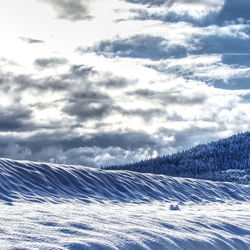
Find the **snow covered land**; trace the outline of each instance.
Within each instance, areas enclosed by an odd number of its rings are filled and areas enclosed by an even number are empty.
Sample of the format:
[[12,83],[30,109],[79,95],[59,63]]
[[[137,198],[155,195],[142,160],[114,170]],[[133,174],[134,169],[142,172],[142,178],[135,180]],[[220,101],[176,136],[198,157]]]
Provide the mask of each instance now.
[[250,186],[236,183],[222,182],[215,182],[204,180],[174,177],[163,175],[140,173],[122,170],[106,170],[75,166],[60,165],[0,159],[0,233],[0,249],[172,249],[250,249],[250,202]]

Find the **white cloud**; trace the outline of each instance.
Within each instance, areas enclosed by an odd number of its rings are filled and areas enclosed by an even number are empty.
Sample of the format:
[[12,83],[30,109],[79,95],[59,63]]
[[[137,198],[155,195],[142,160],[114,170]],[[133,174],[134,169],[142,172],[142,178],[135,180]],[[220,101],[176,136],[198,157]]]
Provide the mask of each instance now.
[[[192,0],[188,1],[180,0],[174,1],[170,0],[160,1],[153,1],[147,0],[149,1],[131,1],[135,3],[134,8],[131,8],[133,13],[137,13],[137,17],[136,15],[135,18],[148,19],[146,18],[159,19],[165,19],[173,21],[185,19],[201,20],[207,17],[213,16],[219,13],[222,9],[225,3],[225,0],[219,0],[202,1]],[[126,0],[129,2],[130,0]]]
[[[6,3],[0,2],[0,29],[2,33],[0,52],[0,105],[1,109],[13,111],[11,116],[4,113],[13,128],[7,129],[7,123],[2,123],[0,134],[0,155],[16,158],[24,157],[36,160],[102,165],[127,162],[173,152],[189,147],[199,142],[245,130],[249,130],[249,87],[245,86],[237,89],[239,82],[249,79],[250,68],[246,63],[241,65],[233,60],[227,63],[223,60],[223,55],[248,55],[249,25],[247,21],[226,22],[222,27],[215,23],[207,26],[198,25],[185,19],[167,20],[163,18],[153,18],[153,15],[163,16],[173,12],[179,16],[185,15],[197,20],[219,12],[225,1],[172,1],[157,6],[148,0],[146,4],[115,0],[75,1],[64,1],[62,6],[58,1],[46,1],[51,3],[46,5],[44,1],[24,0],[10,0]],[[15,123],[16,105],[20,106],[20,112],[27,123],[21,119]],[[110,47],[110,53],[102,53],[100,44],[106,42]],[[135,19],[139,11],[145,11],[150,15],[140,19]],[[82,6],[83,13],[74,10],[74,6]],[[216,82],[221,82],[224,87],[216,88]],[[215,51],[211,50],[214,45]]]
[[196,19],[201,19],[208,16],[208,15],[218,13],[222,8],[224,4],[224,0],[220,0],[200,1],[195,0],[187,1],[180,0],[178,1],[174,1],[174,4],[170,7],[169,12],[174,12],[178,15],[182,16],[183,15],[188,15]]

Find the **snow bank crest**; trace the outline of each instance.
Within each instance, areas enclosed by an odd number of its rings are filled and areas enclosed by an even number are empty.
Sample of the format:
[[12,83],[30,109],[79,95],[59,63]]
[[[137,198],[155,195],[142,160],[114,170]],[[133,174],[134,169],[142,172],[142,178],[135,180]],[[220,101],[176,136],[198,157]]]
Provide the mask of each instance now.
[[194,202],[207,201],[228,200],[232,199],[242,201],[250,199],[250,186],[231,183],[223,183],[181,178],[170,177],[162,175],[147,174],[125,171],[109,171],[78,166],[59,165],[51,164],[17,161],[6,159],[0,159],[0,200],[11,202],[17,200],[26,200],[34,202],[41,202],[48,201],[57,202],[74,199],[86,202],[98,201],[102,202],[106,200],[118,202],[147,202],[151,201],[184,202]]

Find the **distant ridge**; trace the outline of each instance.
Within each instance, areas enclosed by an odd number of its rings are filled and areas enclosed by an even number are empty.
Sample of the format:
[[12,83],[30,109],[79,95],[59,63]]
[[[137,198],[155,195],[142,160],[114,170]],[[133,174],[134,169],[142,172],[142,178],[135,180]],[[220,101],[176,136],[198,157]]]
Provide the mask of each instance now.
[[250,184],[250,132],[245,132],[223,139],[194,147],[184,151],[170,155],[142,161],[135,163],[123,165],[118,165],[103,167],[103,169],[110,170],[128,170],[146,173],[163,174],[171,176],[185,177],[221,181],[228,181],[246,184]]

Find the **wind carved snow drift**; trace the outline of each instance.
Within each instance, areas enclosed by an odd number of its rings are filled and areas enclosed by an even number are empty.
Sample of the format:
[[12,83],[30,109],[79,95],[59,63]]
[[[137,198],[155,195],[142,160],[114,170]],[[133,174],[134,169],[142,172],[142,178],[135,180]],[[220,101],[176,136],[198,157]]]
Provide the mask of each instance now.
[[250,197],[250,186],[234,183],[216,182],[194,179],[182,178],[117,170],[109,171],[78,166],[60,165],[0,159],[0,246],[4,249],[24,248],[31,249],[183,249],[249,249],[250,245],[249,205]]

